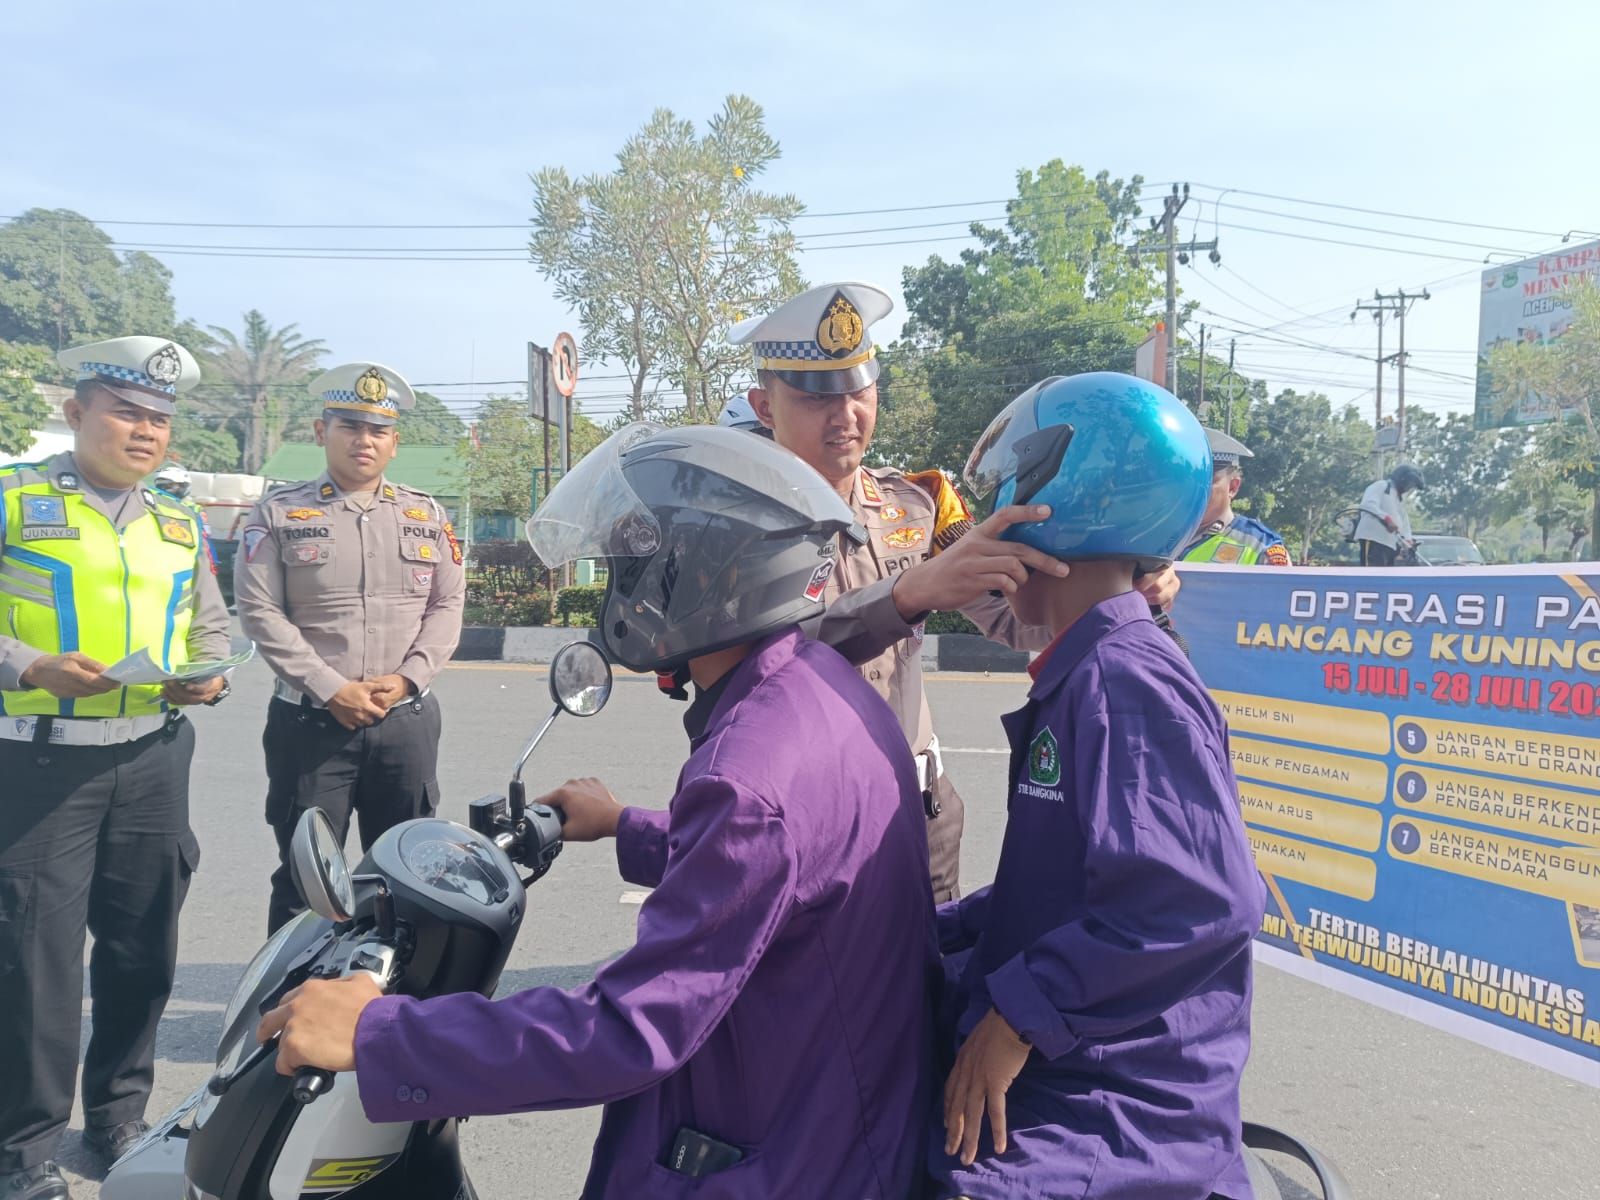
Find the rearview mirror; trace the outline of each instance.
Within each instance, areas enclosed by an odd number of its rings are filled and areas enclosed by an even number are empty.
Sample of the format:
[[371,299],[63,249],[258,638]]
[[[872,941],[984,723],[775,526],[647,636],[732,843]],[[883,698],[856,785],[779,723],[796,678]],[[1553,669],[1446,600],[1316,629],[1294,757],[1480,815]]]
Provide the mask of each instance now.
[[305,811],[296,827],[291,846],[291,873],[298,889],[308,908],[324,918],[338,922],[351,920],[355,906],[354,890],[343,850],[325,813],[320,808],[312,808]]
[[612,670],[605,654],[598,646],[586,641],[575,641],[561,648],[552,661],[549,679],[552,700],[564,711],[574,716],[585,717],[598,713],[607,703],[613,682]]

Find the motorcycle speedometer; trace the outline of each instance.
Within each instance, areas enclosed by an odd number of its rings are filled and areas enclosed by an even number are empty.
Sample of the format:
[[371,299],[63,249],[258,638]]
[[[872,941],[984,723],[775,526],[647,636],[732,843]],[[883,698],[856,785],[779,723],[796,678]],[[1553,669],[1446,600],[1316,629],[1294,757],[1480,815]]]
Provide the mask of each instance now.
[[400,859],[414,877],[432,890],[463,896],[485,905],[498,904],[508,896],[512,882],[480,841],[464,830],[460,836],[450,836],[448,825],[441,822],[414,825],[404,831],[399,844]]

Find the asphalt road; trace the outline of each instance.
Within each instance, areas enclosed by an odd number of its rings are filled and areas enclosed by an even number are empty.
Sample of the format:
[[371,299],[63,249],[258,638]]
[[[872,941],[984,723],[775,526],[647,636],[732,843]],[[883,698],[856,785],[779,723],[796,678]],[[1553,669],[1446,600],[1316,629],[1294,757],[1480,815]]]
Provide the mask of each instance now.
[[[1284,1126],[1311,1140],[1343,1167],[1358,1197],[1400,1200],[1499,1200],[1510,1197],[1600,1198],[1600,1092],[1261,966],[1257,972],[1253,1057],[1244,1085],[1246,1118]],[[185,1096],[208,1076],[223,1009],[244,966],[265,936],[266,880],[274,863],[273,841],[261,815],[265,784],[259,745],[269,675],[258,663],[241,670],[231,700],[196,717],[199,734],[192,789],[193,821],[204,855],[184,914],[177,986],[160,1033],[152,1121]],[[532,890],[528,914],[501,985],[502,992],[538,984],[574,985],[631,942],[637,908],[607,846],[573,846]],[[685,750],[679,708],[642,680],[624,678],[605,712],[586,720],[562,717],[527,767],[530,792],[577,774],[599,774],[626,802],[663,805]],[[436,686],[446,715],[441,767],[442,815],[463,820],[470,798],[502,789],[516,751],[549,707],[543,670],[499,665],[449,667]],[[932,678],[929,691],[949,770],[969,804],[962,883],[974,888],[992,877],[1004,818],[1005,759],[998,715],[1021,702],[1023,678],[954,676]],[[465,1159],[481,1195],[539,1199],[576,1195],[586,1172],[598,1112],[588,1111],[471,1120],[464,1130]],[[79,1200],[95,1200],[96,1174],[78,1141],[79,1112],[60,1155]]]

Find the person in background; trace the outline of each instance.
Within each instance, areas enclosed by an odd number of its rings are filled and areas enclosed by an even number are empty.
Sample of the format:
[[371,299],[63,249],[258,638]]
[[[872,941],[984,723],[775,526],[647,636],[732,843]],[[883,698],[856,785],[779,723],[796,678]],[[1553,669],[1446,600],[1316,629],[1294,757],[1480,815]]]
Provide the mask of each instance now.
[[228,657],[229,623],[199,520],[177,501],[141,483],[164,459],[178,396],[199,381],[199,370],[188,350],[165,338],[134,335],[63,350],[57,358],[79,379],[62,412],[74,435],[74,449],[44,461],[0,468],[0,744],[0,1065],[0,1196],[7,1200],[65,1200],[69,1190],[53,1159],[72,1111],[79,1056],[85,932],[91,935],[89,1044],[83,1062],[84,1143],[108,1165],[140,1139],[153,1078],[155,1033],[174,981],[179,913],[201,854],[189,821],[189,778],[196,734],[181,707],[216,703],[229,692],[226,678],[123,687],[103,674],[108,666],[143,649],[167,670],[182,663]]
[[1360,513],[1354,533],[1361,547],[1361,562],[1363,566],[1390,567],[1415,547],[1409,513],[1404,502],[1406,496],[1426,486],[1422,472],[1411,463],[1401,463],[1394,468],[1386,479],[1377,480],[1366,488],[1360,503]]
[[1242,459],[1255,457],[1245,445],[1220,430],[1205,428],[1212,464],[1212,480],[1206,508],[1198,529],[1178,555],[1180,561],[1291,566],[1289,553],[1280,535],[1260,521],[1233,511],[1232,503],[1239,491],[1243,478]]
[[314,434],[326,453],[327,469],[318,479],[275,489],[264,496],[246,520],[233,568],[240,623],[276,676],[263,739],[268,779],[267,815],[281,854],[272,878],[267,930],[276,931],[302,907],[288,864],[292,833],[305,808],[324,809],[342,844],[353,811],[358,817],[363,848],[400,821],[433,814],[438,802],[437,762],[442,713],[429,685],[451,656],[461,632],[466,576],[453,528],[440,505],[424,492],[389,482],[383,473],[398,451],[397,414],[415,403],[410,385],[387,366],[362,362],[335,367],[311,382],[310,391],[324,406]]
[[[924,621],[934,610],[962,612],[989,639],[1018,649],[1038,650],[1050,641],[1049,629],[1020,622],[1004,600],[1035,571],[1064,574],[1066,569],[1021,543],[1002,540],[1005,530],[1028,516],[1022,509],[1001,511],[976,528],[962,498],[939,469],[911,472],[863,466],[877,423],[879,362],[870,327],[893,310],[889,294],[868,282],[841,282],[812,287],[771,312],[739,323],[728,334],[732,344],[752,346],[758,384],[747,393],[748,408],[776,440],[827,479],[856,515],[858,535],[841,535],[838,567],[826,582],[827,611],[806,630],[844,654],[898,715],[918,764],[923,789],[934,897],[938,902],[958,896],[964,802],[945,772],[923,685],[921,654]],[[1170,600],[1178,585],[1171,569],[1140,582],[1154,603]]]

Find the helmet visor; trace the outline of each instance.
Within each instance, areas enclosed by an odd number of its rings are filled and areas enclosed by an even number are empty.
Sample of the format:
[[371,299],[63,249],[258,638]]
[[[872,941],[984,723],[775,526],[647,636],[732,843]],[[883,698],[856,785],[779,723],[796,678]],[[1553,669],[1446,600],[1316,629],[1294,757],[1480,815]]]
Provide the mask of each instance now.
[[1016,470],[1018,443],[1038,431],[1036,398],[1042,382],[1030,388],[1004,408],[991,422],[972,450],[963,470],[963,478],[976,500],[980,516],[993,511],[1001,483]]
[[546,568],[582,559],[649,556],[658,548],[662,537],[658,521],[624,478],[622,460],[627,451],[665,428],[656,423],[638,422],[624,427],[587,455],[552,489],[526,524],[527,539]]

